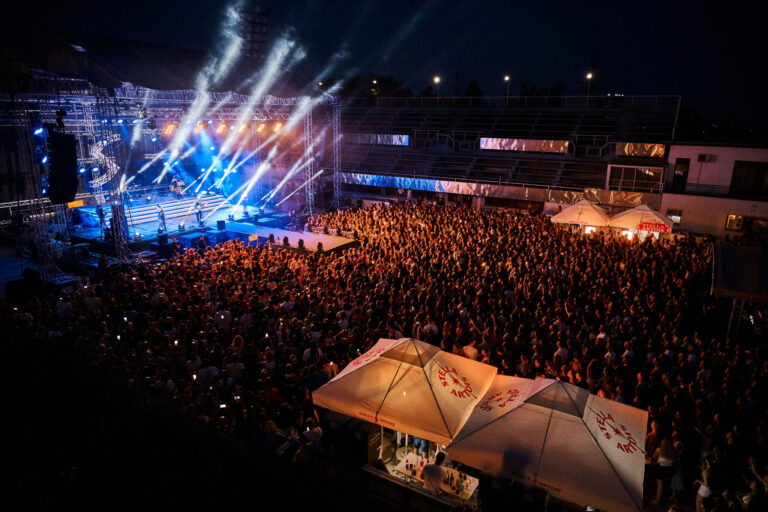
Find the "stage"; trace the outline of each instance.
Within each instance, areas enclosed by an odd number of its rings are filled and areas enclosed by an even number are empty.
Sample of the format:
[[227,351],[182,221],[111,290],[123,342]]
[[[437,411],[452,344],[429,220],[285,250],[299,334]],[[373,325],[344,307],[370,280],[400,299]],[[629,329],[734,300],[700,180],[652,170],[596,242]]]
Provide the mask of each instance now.
[[[261,211],[256,218],[256,208],[249,208],[250,218],[244,218],[241,206],[234,208],[221,196],[204,196],[203,225],[198,225],[194,213],[194,197],[176,197],[167,195],[133,201],[126,206],[126,214],[129,224],[129,249],[135,253],[148,250],[155,252],[161,257],[168,257],[167,243],[175,239],[186,248],[197,248],[200,235],[204,235],[207,245],[214,245],[236,237],[251,245],[268,243],[270,234],[274,236],[274,246],[283,249],[298,251],[299,239],[303,240],[305,250],[315,252],[320,242],[324,251],[336,251],[357,245],[358,241],[345,237],[308,232],[300,232],[283,229],[291,220],[287,213],[268,209]],[[78,208],[82,223],[73,229],[71,236],[74,243],[88,244],[91,251],[99,253],[112,253],[113,241],[104,238],[98,223],[96,206]],[[155,207],[158,203],[163,205],[166,215],[166,230],[162,235],[158,232],[159,224]],[[107,221],[111,220],[111,212],[105,210]],[[239,217],[234,221],[229,218],[235,212]],[[284,245],[285,236],[288,240],[288,246]],[[222,221],[224,228],[219,228]]]
[[[302,238],[306,250],[313,252],[317,251],[317,244],[321,243],[325,252],[339,251],[359,245],[359,241],[349,238],[306,231],[302,232],[291,231],[247,223],[237,222],[227,222],[225,231],[233,238],[238,238],[247,243],[254,244],[258,243],[262,245],[268,241],[270,234],[274,235],[275,243],[272,245],[290,249],[298,249],[298,242]],[[288,238],[289,246],[284,247],[284,237]]]

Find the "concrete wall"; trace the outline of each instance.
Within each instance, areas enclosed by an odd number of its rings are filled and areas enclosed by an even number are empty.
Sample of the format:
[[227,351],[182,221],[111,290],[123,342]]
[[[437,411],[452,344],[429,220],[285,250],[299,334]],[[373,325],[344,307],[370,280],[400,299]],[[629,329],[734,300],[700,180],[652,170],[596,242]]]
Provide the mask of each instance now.
[[724,238],[726,234],[739,236],[739,232],[725,230],[726,221],[729,214],[763,218],[768,218],[768,202],[735,199],[714,197],[665,193],[662,197],[661,213],[666,215],[668,209],[682,210],[681,223],[674,228],[692,233],[709,234]]
[[[768,162],[768,149],[764,148],[713,146],[677,145],[672,144],[669,151],[668,162],[670,171],[668,175],[671,181],[671,174],[677,158],[690,158],[690,165],[688,175],[688,191],[694,191],[703,186],[711,186],[720,189],[723,193],[727,193],[730,186],[734,164],[737,160],[742,161],[753,161]],[[698,162],[698,154],[715,155],[715,162]]]

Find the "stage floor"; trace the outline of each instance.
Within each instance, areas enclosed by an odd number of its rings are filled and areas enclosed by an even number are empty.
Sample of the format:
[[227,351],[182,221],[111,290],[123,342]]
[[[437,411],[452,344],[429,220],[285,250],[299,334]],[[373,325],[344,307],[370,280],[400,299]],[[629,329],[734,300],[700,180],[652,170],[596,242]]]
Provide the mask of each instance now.
[[[129,225],[130,241],[137,241],[137,239],[144,241],[154,241],[158,235],[159,221],[153,219],[153,221]],[[167,233],[170,238],[183,234],[189,231],[199,229],[194,214],[192,214],[182,219],[174,219],[166,221]],[[73,234],[78,238],[94,240],[101,240],[102,236],[101,229],[97,226],[90,227],[82,227],[76,230]],[[226,220],[230,209],[222,209],[215,212],[205,220],[205,227],[215,230],[218,220]],[[183,219],[186,231],[179,231],[179,224]]]
[[262,244],[266,242],[270,234],[274,235],[276,245],[282,245],[284,237],[288,237],[290,248],[297,248],[299,239],[304,239],[305,250],[316,251],[318,243],[322,243],[324,251],[328,251],[341,250],[359,244],[356,240],[349,238],[305,231],[306,232],[298,232],[269,227],[261,226],[248,223],[226,221],[226,231],[236,236],[247,243],[253,235],[258,235],[258,242]]

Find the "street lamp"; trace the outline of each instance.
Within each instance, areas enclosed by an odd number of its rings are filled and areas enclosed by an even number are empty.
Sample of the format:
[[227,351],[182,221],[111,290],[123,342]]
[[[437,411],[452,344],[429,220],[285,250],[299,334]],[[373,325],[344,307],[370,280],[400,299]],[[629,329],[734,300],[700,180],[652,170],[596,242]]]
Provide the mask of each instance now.
[[440,83],[441,81],[440,76],[435,76],[433,79],[434,84],[437,86],[437,96],[439,100],[440,94]]
[[587,97],[589,97],[591,93],[591,82],[593,78],[593,73],[589,71],[586,75],[587,85]]
[[504,79],[505,84],[506,82],[506,87],[505,104],[508,105],[509,94],[510,80],[510,76],[505,74]]

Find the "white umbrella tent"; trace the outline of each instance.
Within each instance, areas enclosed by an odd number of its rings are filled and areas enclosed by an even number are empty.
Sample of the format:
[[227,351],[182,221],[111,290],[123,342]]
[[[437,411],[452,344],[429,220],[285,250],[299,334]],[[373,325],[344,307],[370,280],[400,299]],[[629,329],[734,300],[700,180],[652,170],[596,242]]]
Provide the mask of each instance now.
[[416,340],[404,338],[398,340],[382,339],[363,355],[353,361],[333,379],[312,393],[315,404],[347,415],[363,419],[381,426],[447,445],[461,427],[496,375],[496,368],[466,358],[442,351],[438,347]]
[[573,205],[569,206],[559,213],[551,217],[551,222],[565,224],[578,224],[584,226],[589,226],[602,227],[608,225],[610,218],[605,210],[587,200],[582,200]]
[[590,394],[587,390],[559,381],[547,379],[530,380],[498,375],[448,449],[453,459],[493,475],[516,479],[545,489],[554,496],[577,504],[613,511],[636,511],[642,509],[642,489],[645,463],[644,444],[646,434],[647,412]]
[[608,226],[621,229],[664,233],[670,233],[673,225],[673,221],[657,212],[646,205],[641,205],[616,215],[610,222]]

